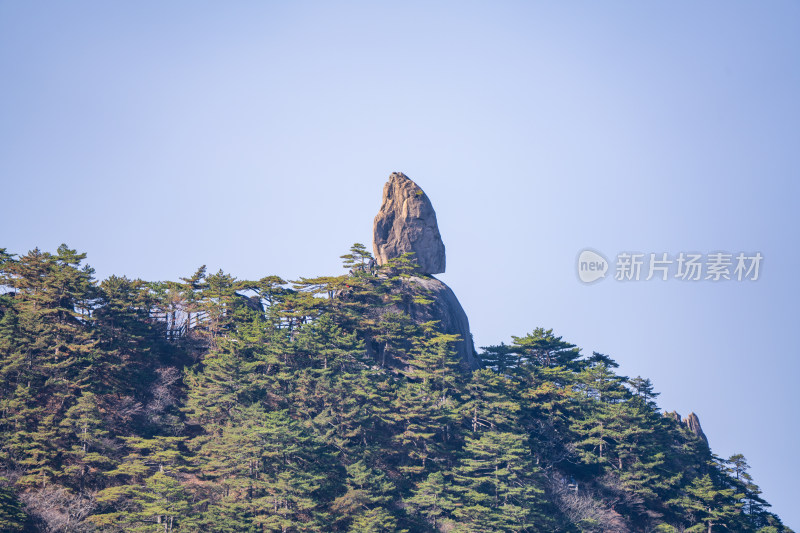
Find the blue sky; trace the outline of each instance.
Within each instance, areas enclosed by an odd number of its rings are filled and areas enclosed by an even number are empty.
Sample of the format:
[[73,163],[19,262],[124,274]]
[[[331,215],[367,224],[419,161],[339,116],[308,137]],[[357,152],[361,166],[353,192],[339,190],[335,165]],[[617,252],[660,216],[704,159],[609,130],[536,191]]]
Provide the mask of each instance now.
[[[392,171],[403,171],[425,190],[435,206],[448,254],[446,280],[463,302],[477,345],[496,344],[544,325],[590,352],[596,349],[617,359],[624,374],[652,378],[663,409],[697,413],[716,454],[744,453],[765,495],[789,526],[800,528],[795,498],[798,463],[797,327],[800,135],[800,6],[797,2],[544,3],[516,2],[292,3],[246,2],[29,3],[0,0],[0,245],[20,254],[36,246],[53,251],[62,241],[87,253],[100,279],[115,273],[152,280],[185,277],[202,264],[248,279],[276,273],[287,278],[340,272],[339,256],[354,242],[369,244],[383,184]],[[761,252],[765,259],[758,282],[604,282],[582,286],[575,274],[575,256],[588,246],[612,258],[619,252]]]

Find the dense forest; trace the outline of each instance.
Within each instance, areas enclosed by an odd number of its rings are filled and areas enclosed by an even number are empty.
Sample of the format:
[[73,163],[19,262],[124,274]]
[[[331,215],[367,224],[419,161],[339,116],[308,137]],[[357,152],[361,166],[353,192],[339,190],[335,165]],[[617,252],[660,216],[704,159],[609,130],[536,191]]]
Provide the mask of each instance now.
[[114,276],[96,282],[83,254],[63,245],[53,254],[35,249],[22,256],[0,251],[0,531],[229,532],[304,531],[407,532],[789,532],[762,497],[742,454],[723,459],[712,453],[705,438],[673,413],[661,412],[651,380],[621,376],[611,355],[584,352],[549,329],[536,327],[504,344],[481,348],[481,368],[470,372],[453,354],[454,337],[393,310],[411,296],[402,292],[402,279],[413,271],[413,258],[405,255],[376,268],[364,246],[356,244],[342,258],[346,274],[288,281],[272,275],[253,282],[203,268],[179,281],[151,282]]

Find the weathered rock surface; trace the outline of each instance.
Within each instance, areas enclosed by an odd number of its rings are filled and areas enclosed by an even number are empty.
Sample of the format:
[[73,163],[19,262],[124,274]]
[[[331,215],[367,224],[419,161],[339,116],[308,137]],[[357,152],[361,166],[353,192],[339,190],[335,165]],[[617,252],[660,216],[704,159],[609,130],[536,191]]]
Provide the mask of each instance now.
[[374,221],[373,232],[373,251],[379,265],[383,265],[389,260],[410,252],[420,267],[420,272],[426,274],[445,273],[445,248],[439,231],[435,212],[429,199],[419,186],[402,173],[393,173],[384,187],[382,205]]
[[702,429],[698,416],[694,412],[690,412],[685,419],[682,419],[681,415],[674,411],[670,412],[665,412],[663,415],[673,419],[680,424],[685,424],[692,433],[708,444],[708,440]]
[[709,442],[701,427],[699,419],[697,415],[693,411],[686,416],[685,422],[689,429],[691,431],[697,436],[707,443]]
[[[444,283],[428,275],[445,271],[445,248],[439,232],[435,212],[429,199],[419,186],[402,173],[393,173],[384,187],[382,204],[374,223],[373,250],[379,265],[408,252],[414,253],[414,258],[420,267],[416,274],[403,278],[400,290],[408,297],[403,299],[406,303],[392,305],[382,309],[381,313],[392,312],[406,313],[416,324],[437,320],[439,329],[442,333],[459,335],[460,339],[454,347],[463,365],[471,370],[478,368],[478,362],[466,314],[452,290]],[[420,303],[427,299],[432,303]]]
[[[480,367],[469,326],[468,318],[459,301],[451,289],[443,282],[430,276],[419,276],[413,275],[399,279],[399,285],[392,289],[392,297],[387,297],[385,306],[371,308],[368,312],[372,321],[379,322],[382,315],[390,313],[406,315],[413,323],[420,324],[433,321],[437,322],[436,329],[445,334],[457,335],[460,339],[452,346],[465,369],[474,370]],[[368,338],[367,348],[369,352],[384,364],[395,367],[407,366],[408,361],[397,360],[385,354],[381,343]],[[378,273],[378,278],[385,275]],[[346,293],[341,297],[347,297]]]
[[478,369],[478,363],[469,326],[468,318],[460,303],[452,290],[444,283],[432,277],[421,277],[411,276],[404,283],[408,292],[434,300],[432,304],[412,304],[408,312],[412,319],[419,323],[435,320],[439,321],[439,328],[443,333],[460,335],[461,339],[454,347],[460,360],[471,370]]

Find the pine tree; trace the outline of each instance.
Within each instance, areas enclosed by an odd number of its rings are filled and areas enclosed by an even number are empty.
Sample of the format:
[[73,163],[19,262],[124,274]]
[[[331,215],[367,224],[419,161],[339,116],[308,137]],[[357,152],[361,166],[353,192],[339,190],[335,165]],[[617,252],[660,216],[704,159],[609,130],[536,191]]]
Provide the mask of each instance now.
[[100,512],[89,517],[89,521],[96,525],[113,531],[160,532],[170,533],[189,512],[191,497],[181,480],[190,467],[189,460],[182,449],[182,437],[156,437],[151,438],[129,437],[124,439],[129,452],[115,469],[107,471],[106,475],[119,483],[97,492],[97,501],[105,512]]
[[12,489],[6,485],[9,481],[4,478],[0,478],[0,510],[0,531],[9,532],[25,532],[29,525],[29,519],[22,504]]
[[511,336],[514,342],[513,348],[520,356],[520,364],[527,364],[547,367],[568,366],[573,366],[580,354],[580,350],[573,344],[563,341],[561,337],[554,336],[552,329],[536,328],[533,332],[521,337]]
[[571,428],[578,436],[577,445],[579,455],[583,461],[589,464],[597,463],[604,464],[623,470],[623,455],[618,448],[622,448],[621,443],[626,440],[635,439],[639,433],[646,430],[633,422],[637,414],[636,409],[629,409],[625,402],[630,396],[629,392],[623,385],[626,378],[614,375],[606,360],[597,358],[580,372],[578,390],[583,393],[584,417],[574,422]]
[[324,315],[311,324],[301,330],[296,340],[298,349],[312,366],[322,370],[326,373],[338,371],[345,365],[356,369],[364,359],[364,351],[363,344],[358,338],[356,332],[348,333],[336,324],[330,315]]
[[742,509],[748,523],[751,527],[768,526],[767,509],[770,505],[761,496],[761,491],[749,472],[750,466],[743,454],[734,454],[723,462],[722,466],[725,472],[732,480],[732,486],[738,494],[742,495],[741,503],[743,504]]
[[430,389],[421,383],[407,382],[400,386],[392,410],[392,417],[395,423],[394,438],[396,445],[392,447],[392,453],[401,464],[400,470],[408,474],[420,474],[425,470],[427,460],[440,451],[440,444],[443,438],[439,433],[445,423],[441,415],[447,416],[446,412],[440,411]]
[[266,528],[298,529],[301,525],[309,525],[325,519],[320,503],[315,497],[325,481],[324,471],[326,456],[315,440],[296,423],[290,420],[285,412],[271,412],[265,414],[263,421],[260,457],[263,470],[262,485],[254,501],[258,509],[258,514],[253,522]]
[[483,368],[490,369],[500,374],[504,374],[508,373],[517,367],[520,363],[520,356],[515,347],[501,343],[501,345],[482,347],[481,360],[481,364]]
[[449,486],[442,472],[433,472],[424,480],[418,483],[411,497],[405,500],[406,506],[411,513],[422,516],[425,520],[435,531],[444,519],[456,506],[452,495],[449,490]]
[[544,531],[548,522],[542,497],[543,492],[536,481],[538,470],[530,460],[530,453],[527,448],[525,435],[515,433],[487,431],[475,438],[467,436],[460,465],[454,469],[456,489],[460,494],[459,502],[453,514],[459,525],[459,531]]
[[331,506],[331,510],[338,521],[350,521],[349,531],[392,531],[396,529],[396,520],[384,509],[391,500],[395,487],[383,472],[369,466],[362,460],[346,467],[347,472],[346,493],[334,500]]
[[667,504],[680,507],[690,518],[692,525],[687,531],[692,531],[713,533],[715,525],[724,527],[739,515],[741,505],[737,501],[741,496],[736,494],[733,488],[720,488],[714,483],[709,474],[693,479],[691,483],[685,487],[682,495]]
[[76,479],[76,484],[81,495],[87,490],[87,485],[95,489],[101,485],[102,471],[110,469],[114,464],[114,459],[108,456],[113,452],[103,440],[109,432],[104,429],[105,425],[98,408],[96,396],[90,392],[84,392],[73,406],[67,410],[63,419],[59,424],[65,435],[63,448],[64,452],[64,465],[61,471],[72,479]]
[[635,377],[628,382],[634,392],[636,397],[640,399],[645,405],[651,408],[657,408],[655,400],[660,394],[660,393],[655,392],[652,380],[643,378],[640,376]]
[[343,267],[355,271],[365,272],[369,270],[370,265],[374,260],[372,255],[362,243],[356,243],[351,246],[349,253],[341,256],[343,260]]
[[484,369],[473,372],[472,378],[466,386],[466,392],[463,403],[460,409],[462,415],[473,433],[483,430],[503,431],[513,426],[516,420],[517,413],[520,409],[520,404],[510,395],[515,393],[515,386],[509,378],[489,370]]

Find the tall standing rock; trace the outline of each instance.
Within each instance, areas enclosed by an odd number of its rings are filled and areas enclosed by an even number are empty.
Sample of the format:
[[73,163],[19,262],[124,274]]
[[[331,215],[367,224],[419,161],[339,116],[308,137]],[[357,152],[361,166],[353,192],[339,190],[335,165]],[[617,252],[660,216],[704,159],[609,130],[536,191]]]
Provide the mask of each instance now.
[[437,321],[439,330],[446,334],[454,334],[461,337],[454,347],[462,364],[472,370],[479,366],[472,339],[467,316],[452,290],[445,283],[429,275],[445,271],[445,249],[439,231],[435,212],[429,199],[419,186],[402,173],[393,173],[384,187],[382,203],[379,213],[375,218],[373,248],[379,266],[408,252],[415,253],[413,257],[420,267],[416,274],[404,279],[401,290],[413,296],[413,302],[429,299],[431,303],[412,303],[406,309],[395,305],[384,308],[384,312],[405,312],[417,323]]
[[413,259],[419,264],[421,273],[428,274],[445,273],[445,248],[440,235],[435,212],[429,199],[419,186],[402,173],[393,173],[384,187],[382,205],[374,221],[373,232],[373,248],[375,257],[379,265],[385,264],[388,260],[409,252],[414,254]]

